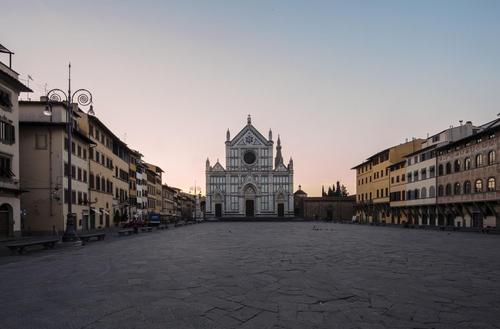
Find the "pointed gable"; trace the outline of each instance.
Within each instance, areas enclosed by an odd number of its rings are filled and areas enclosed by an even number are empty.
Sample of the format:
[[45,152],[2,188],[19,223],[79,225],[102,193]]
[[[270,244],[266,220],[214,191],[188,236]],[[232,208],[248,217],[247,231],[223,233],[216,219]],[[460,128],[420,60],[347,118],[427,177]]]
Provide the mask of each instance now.
[[264,145],[268,146],[272,145],[272,142],[267,140],[253,125],[249,124],[244,127],[231,141],[230,144],[231,146],[240,145]]
[[225,170],[221,164],[217,161],[215,165],[212,167],[212,171],[224,172]]

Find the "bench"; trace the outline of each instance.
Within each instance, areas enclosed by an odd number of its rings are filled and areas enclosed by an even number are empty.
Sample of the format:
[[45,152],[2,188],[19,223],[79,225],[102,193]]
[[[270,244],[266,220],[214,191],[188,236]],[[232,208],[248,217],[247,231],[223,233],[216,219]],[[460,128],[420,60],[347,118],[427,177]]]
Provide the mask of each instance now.
[[130,235],[134,233],[134,229],[122,229],[118,231],[118,234],[119,236]]
[[84,245],[89,241],[94,238],[96,238],[97,241],[102,240],[105,238],[106,234],[102,232],[97,232],[99,233],[91,233],[79,235],[80,240],[82,241],[82,245]]
[[140,228],[141,232],[152,232],[152,227],[142,227]]
[[186,225],[186,222],[184,221],[177,221],[174,226],[176,227]]
[[17,251],[20,255],[23,253],[26,247],[28,247],[40,245],[44,247],[44,249],[50,249],[54,248],[57,243],[59,243],[59,238],[48,238],[50,239],[33,240],[29,240],[20,242],[16,242],[8,244],[5,246],[8,248],[13,252]]
[[168,226],[164,224],[161,224],[157,226],[157,229],[160,230],[168,229]]

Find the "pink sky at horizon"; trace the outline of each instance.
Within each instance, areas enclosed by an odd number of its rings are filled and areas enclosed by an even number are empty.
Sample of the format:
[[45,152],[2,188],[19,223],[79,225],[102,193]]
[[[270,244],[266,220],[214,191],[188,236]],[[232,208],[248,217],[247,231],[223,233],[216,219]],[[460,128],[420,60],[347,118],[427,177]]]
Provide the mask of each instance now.
[[187,191],[196,183],[204,189],[206,159],[224,161],[225,135],[228,127],[234,137],[246,124],[247,115],[251,113],[253,125],[266,137],[270,127],[281,138],[285,163],[293,156],[295,190],[299,184],[311,196],[320,195],[322,185],[326,187],[339,180],[355,194],[355,172],[349,169],[383,148],[404,142],[406,138],[423,137],[442,130],[463,120],[479,124],[495,119],[500,102],[500,46],[493,42],[500,32],[499,6],[492,3],[443,2],[439,4],[428,2],[402,4],[391,2],[292,2],[164,2],[146,1],[142,3],[105,1],[67,2],[56,0],[26,0],[22,5],[14,2],[5,3],[0,24],[0,43],[16,53],[13,58],[13,67],[24,80],[29,73],[34,79],[30,84],[36,92],[30,97],[37,100],[46,87],[67,89],[67,62],[72,61],[72,87],[92,90],[96,115],[132,148],[144,153],[144,160],[158,165],[166,171],[164,182]]

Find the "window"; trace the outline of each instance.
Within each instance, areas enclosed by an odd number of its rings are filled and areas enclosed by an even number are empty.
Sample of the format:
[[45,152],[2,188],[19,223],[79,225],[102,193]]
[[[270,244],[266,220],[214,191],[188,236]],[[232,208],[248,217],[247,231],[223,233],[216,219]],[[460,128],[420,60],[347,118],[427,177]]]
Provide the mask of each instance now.
[[35,134],[35,149],[42,150],[48,149],[47,148],[47,135],[45,134]]
[[0,120],[0,142],[11,145],[15,142],[15,128],[11,123],[7,122],[2,120],[1,122]]
[[408,179],[407,180],[408,182],[412,182],[412,173],[411,172],[407,174]]
[[101,188],[101,184],[100,184],[101,182],[100,177],[96,176],[96,190],[100,190]]
[[444,189],[443,185],[439,185],[438,188],[438,196],[440,197],[444,196]]
[[430,178],[434,178],[435,176],[435,166],[431,166],[429,169],[429,176]]
[[438,167],[438,175],[440,176],[444,175],[443,165],[441,163]]
[[483,183],[481,179],[477,179],[475,183],[475,192],[478,193],[483,191]]
[[429,197],[434,198],[436,196],[435,187],[433,186],[432,185],[429,189]]
[[447,162],[446,165],[446,173],[447,175],[452,173],[452,167],[450,162]]
[[413,177],[414,181],[418,181],[418,171],[414,171],[413,173]]
[[421,174],[420,172],[421,176],[422,181],[423,180],[427,178],[427,172],[426,168],[422,168],[424,169],[421,169]]
[[11,101],[11,95],[8,91],[0,89],[0,107],[5,110],[7,111],[11,111],[13,105]]
[[454,185],[454,195],[460,195],[461,193],[461,184],[458,182],[457,181]]
[[414,197],[415,199],[419,199],[419,191],[420,190],[416,189],[414,191]]
[[451,184],[447,184],[445,188],[445,194],[446,196],[450,196],[452,193],[452,189]]
[[420,194],[421,198],[427,198],[427,191],[425,187],[422,187]]
[[496,152],[493,150],[488,153],[488,165],[494,164],[496,161]]
[[87,180],[87,171],[85,170],[83,170],[83,182],[85,182],[86,184]]
[[464,161],[464,170],[470,170],[471,164],[471,159],[468,157],[466,157]]
[[92,172],[90,172],[89,175],[89,186],[92,190],[93,189],[95,185],[94,184],[94,176]]
[[466,194],[470,194],[471,192],[471,182],[469,181],[465,181],[463,185],[463,193]]
[[494,177],[490,177],[489,179],[488,177],[487,184],[487,190],[490,191],[495,191],[496,189],[496,179]]
[[87,151],[84,147],[83,152],[83,157],[82,155],[83,159],[85,159],[87,158]]
[[82,181],[82,169],[78,167],[77,172],[77,179],[80,181]]
[[82,157],[82,148],[78,143],[77,150],[77,155],[80,157]]
[[461,164],[459,160],[458,159],[454,161],[454,172],[460,172],[460,164]]
[[9,179],[16,175],[12,172],[11,163],[12,162],[10,156],[0,155],[0,178],[7,179]]
[[483,158],[482,154],[477,154],[475,160],[475,166],[478,167],[482,166],[483,164]]

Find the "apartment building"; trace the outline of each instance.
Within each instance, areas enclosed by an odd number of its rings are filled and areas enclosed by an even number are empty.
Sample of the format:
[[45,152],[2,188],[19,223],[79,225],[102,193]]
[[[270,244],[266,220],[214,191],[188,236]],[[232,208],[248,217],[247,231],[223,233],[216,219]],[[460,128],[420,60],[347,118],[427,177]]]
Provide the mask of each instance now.
[[[11,61],[13,53],[0,44],[0,80],[0,240],[11,237],[20,235],[22,226],[21,223],[22,219],[21,215],[20,198],[21,193],[19,163],[20,163],[19,150],[19,106],[18,101],[20,92],[31,92],[31,90],[18,80],[19,74],[12,69]],[[3,56],[8,57],[6,61]]]
[[[47,104],[46,100],[42,97],[41,101],[20,101],[20,158],[21,186],[26,192],[21,195],[21,205],[24,213],[23,224],[23,232],[31,234],[63,233],[66,228],[66,220],[68,213],[68,203],[72,202],[72,210],[76,217],[76,231],[84,231],[89,229],[89,167],[88,154],[94,144],[79,128],[77,119],[74,119],[73,133],[71,145],[69,144],[66,126],[67,116],[66,104],[59,102],[50,102],[50,117],[43,114]],[[72,110],[74,118],[81,117],[75,103]],[[68,192],[68,178],[70,174],[72,178],[72,192]],[[68,147],[70,147],[72,164],[70,169],[68,165]]]
[[388,148],[371,156],[364,162],[352,168],[356,171],[356,208],[357,210],[356,215],[361,222],[379,222],[383,221],[387,222],[391,221],[390,200],[389,192],[390,188],[390,166],[403,160],[405,155],[421,148],[421,145],[424,140],[420,139],[412,139],[412,140],[399,145]]
[[440,147],[436,150],[437,154],[437,205],[438,225],[481,228],[492,227],[500,227],[500,191],[497,184],[500,174],[500,164],[497,157],[500,151],[500,118],[474,129],[476,133]]

